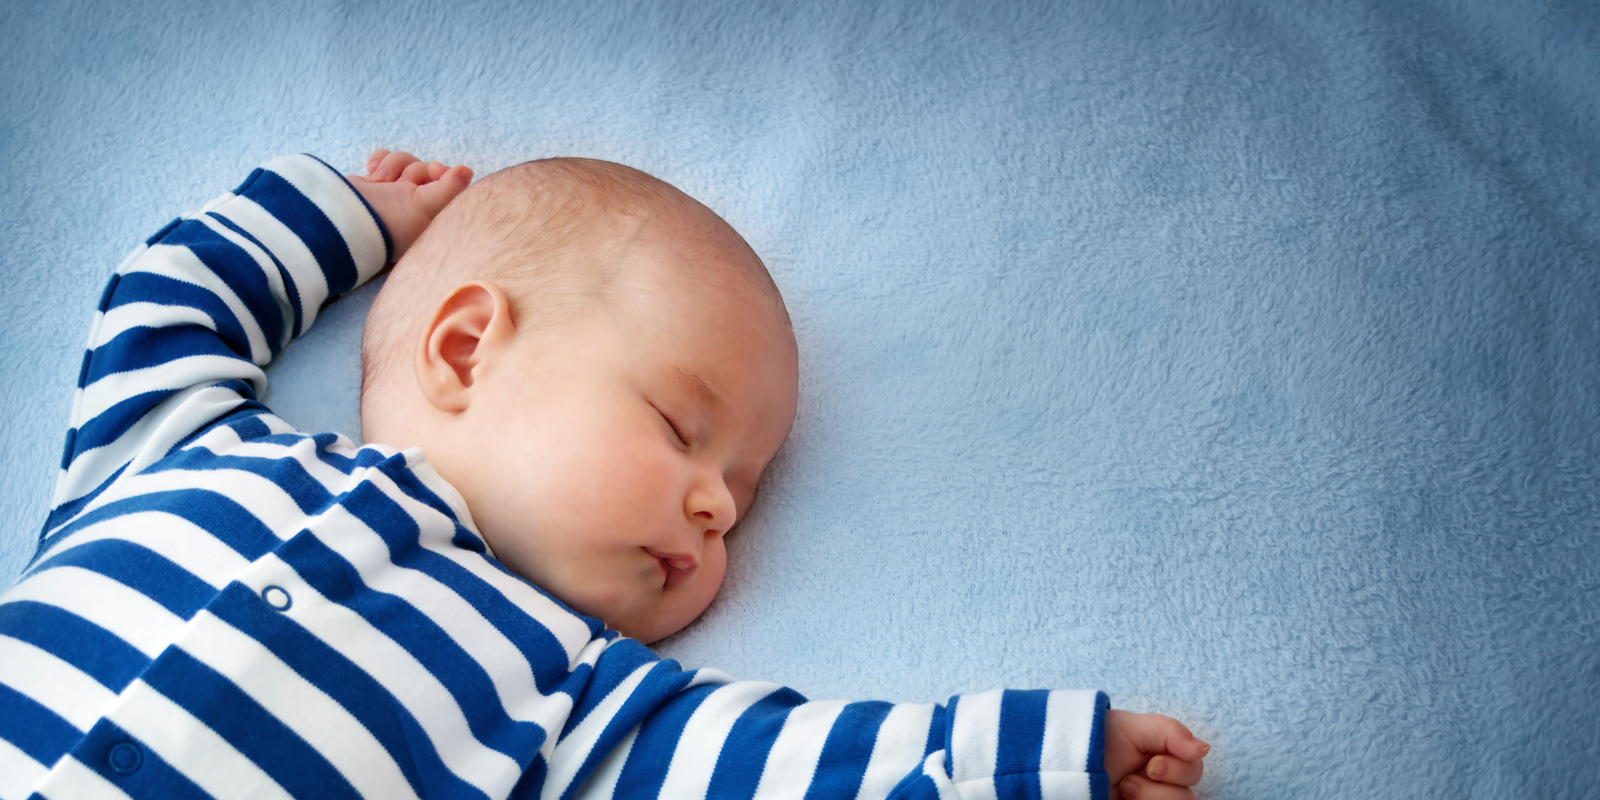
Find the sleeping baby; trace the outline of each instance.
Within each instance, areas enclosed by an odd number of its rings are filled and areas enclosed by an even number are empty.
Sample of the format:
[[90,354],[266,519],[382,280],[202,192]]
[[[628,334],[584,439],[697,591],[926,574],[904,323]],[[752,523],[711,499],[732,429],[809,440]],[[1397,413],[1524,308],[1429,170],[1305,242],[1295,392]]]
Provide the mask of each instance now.
[[[1103,692],[993,689],[935,704],[811,701],[791,689],[664,661],[645,646],[692,622],[714,599],[727,569],[723,538],[744,514],[796,414],[797,348],[781,295],[756,254],[718,215],[671,186],[634,169],[590,159],[551,159],[515,165],[471,185],[472,171],[378,149],[361,177],[344,175],[309,155],[277,159],[252,172],[238,188],[162,228],[127,256],[102,294],[80,375],[55,495],[34,561],[0,600],[0,798],[407,798],[422,797],[1189,798],[1208,747],[1169,717],[1110,710]],[[362,342],[361,448],[339,435],[302,433],[266,408],[264,367],[334,299],[391,264],[395,267],[371,309]]]

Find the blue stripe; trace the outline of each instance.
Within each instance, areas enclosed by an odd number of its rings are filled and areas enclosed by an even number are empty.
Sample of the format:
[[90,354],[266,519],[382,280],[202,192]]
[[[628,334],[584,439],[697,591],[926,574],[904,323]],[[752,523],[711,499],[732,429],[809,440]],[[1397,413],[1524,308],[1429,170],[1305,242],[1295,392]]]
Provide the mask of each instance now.
[[[103,313],[109,309],[116,291],[120,283],[122,277],[122,273],[113,273],[103,289],[102,294],[98,302],[97,309]],[[177,224],[178,220],[175,220],[162,230],[167,230]]]
[[35,760],[49,767],[73,746],[82,736],[78,729],[54,712],[27,696],[5,684],[0,684],[0,739],[4,739]]
[[[299,510],[309,516],[320,512],[333,504],[334,496],[306,470],[303,464],[288,454],[279,457],[247,456],[218,454],[205,447],[191,447],[165,459],[146,469],[147,474],[173,470],[196,472],[223,470],[236,470],[260,476],[270,481],[283,490],[295,501]],[[264,424],[255,422],[264,428]]]
[[78,432],[77,428],[69,428],[67,433],[60,464],[60,469],[65,471],[70,465],[74,451],[76,437]]
[[71,664],[113,692],[121,692],[150,662],[143,653],[114,634],[72,613],[48,604],[23,600],[0,604],[0,633],[31,644]]
[[945,706],[935,706],[930,722],[928,736],[923,753],[924,757],[939,750],[948,750],[949,744],[953,734],[952,728],[959,696],[953,696]]
[[250,351],[249,340],[243,325],[228,306],[212,292],[193,284],[162,275],[145,272],[133,272],[122,275],[107,310],[138,302],[146,302],[169,306],[179,306],[197,309],[208,315],[216,326],[216,332],[233,352],[247,358]]
[[1096,692],[1091,737],[1086,769],[1092,773],[1099,773],[1103,776],[1105,771],[1104,762],[1104,751],[1105,719],[1109,706],[1109,699],[1105,692]]
[[169,648],[142,678],[144,682],[183,708],[225,740],[292,795],[306,797],[358,799],[360,794],[318,751],[226,677],[179,648]]
[[734,723],[720,752],[707,791],[707,799],[724,798],[732,800],[754,796],[771,750],[793,708],[806,702],[806,698],[792,689],[784,688],[773,692],[747,708]]
[[[354,567],[311,534],[302,532],[276,552],[322,594],[361,615],[368,623],[398,644],[440,681],[459,705],[476,740],[524,764],[546,739],[546,732],[535,723],[513,720],[506,712],[487,672],[442,627],[403,599],[363,584]],[[343,580],[334,578],[330,566],[343,567]]]
[[680,693],[656,710],[643,724],[620,774],[613,796],[631,798],[656,798],[659,794],[661,785],[688,720],[711,693],[721,687],[717,685],[701,685]]
[[141,393],[121,400],[79,427],[73,443],[74,451],[73,460],[83,453],[114,442],[134,424],[153,408],[178,391],[176,390],[158,390]]
[[341,295],[354,287],[359,277],[350,249],[334,225],[321,210],[297,189],[277,174],[267,170],[257,169],[235,193],[253,201],[295,233],[310,250],[318,265],[323,269],[331,298]]
[[280,541],[266,525],[233,500],[214,491],[203,489],[183,489],[154,492],[113,501],[90,511],[68,524],[41,544],[41,548],[48,548],[76,531],[100,521],[142,511],[163,511],[191,522],[248,560],[253,561],[276,547]]
[[80,366],[80,370],[77,382],[77,388],[81,389],[87,387],[88,378],[90,371],[90,364],[93,353],[93,349],[88,349],[84,353]]
[[284,337],[282,311],[259,262],[247,251],[198,219],[187,220],[162,239],[162,245],[187,247],[205,266],[231,289],[260,327],[273,355],[281,349]]
[[115,539],[102,539],[71,547],[47,559],[35,568],[35,574],[57,567],[74,566],[100,574],[139,592],[185,620],[189,619],[216,595],[216,590],[189,572],[158,553],[136,543]]
[[[277,256],[253,235],[232,221],[214,212],[207,212],[208,216],[258,247],[271,259],[279,274],[290,302],[292,330],[290,338],[298,338],[303,330],[303,316],[302,299],[292,275]],[[282,347],[281,341],[273,346]]]
[[165,364],[171,361],[191,356],[218,356],[228,358],[240,358],[213,331],[198,325],[186,324],[159,328],[139,326],[129,328],[95,349],[91,355],[87,386],[111,375]]
[[996,774],[1036,773],[1039,769],[1049,690],[1007,690],[1002,693],[998,725],[998,748],[996,766]]
[[241,441],[249,441],[271,435],[271,429],[259,419],[259,413],[232,419],[228,424]]
[[338,444],[340,437],[334,433],[320,433],[308,437],[316,443],[319,460],[347,474],[353,473],[356,469],[374,467],[390,457],[379,451],[366,449],[358,450],[356,456],[352,457],[334,453],[329,449]]
[[[158,797],[164,800],[211,800],[210,796],[139,740],[115,724],[103,719],[91,730],[73,754],[87,767],[132,797]],[[138,749],[140,759],[137,770],[127,773],[119,772],[111,768],[112,751],[122,745],[130,745]]]
[[859,791],[880,727],[894,705],[886,702],[869,701],[852,703],[844,707],[828,734],[816,768],[815,777],[805,796],[806,800],[824,800],[828,798],[853,797]]

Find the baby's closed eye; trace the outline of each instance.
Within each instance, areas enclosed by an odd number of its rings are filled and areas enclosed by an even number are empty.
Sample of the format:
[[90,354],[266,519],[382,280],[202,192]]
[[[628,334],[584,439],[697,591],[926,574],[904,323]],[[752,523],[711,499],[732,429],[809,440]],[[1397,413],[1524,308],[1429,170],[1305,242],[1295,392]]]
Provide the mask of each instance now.
[[652,404],[658,414],[667,425],[680,444],[685,447],[689,446],[688,438],[679,426],[668,414]]

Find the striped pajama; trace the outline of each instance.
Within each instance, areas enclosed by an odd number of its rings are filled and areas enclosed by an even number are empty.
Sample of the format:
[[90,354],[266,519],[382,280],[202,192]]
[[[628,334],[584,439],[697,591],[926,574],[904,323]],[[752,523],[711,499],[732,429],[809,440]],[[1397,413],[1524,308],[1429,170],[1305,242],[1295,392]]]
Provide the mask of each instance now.
[[375,275],[390,257],[389,235],[356,191],[334,169],[307,155],[270,161],[236,189],[160,230],[123,261],[101,298],[79,379],[57,488],[35,559],[0,600],[0,798],[541,798],[598,797],[733,798],[1104,798],[1102,693],[997,690],[952,698],[944,705],[808,700],[791,689],[683,667],[567,608],[496,562],[455,490],[433,470],[424,454],[299,432],[262,406],[266,365],[312,322],[322,305]]

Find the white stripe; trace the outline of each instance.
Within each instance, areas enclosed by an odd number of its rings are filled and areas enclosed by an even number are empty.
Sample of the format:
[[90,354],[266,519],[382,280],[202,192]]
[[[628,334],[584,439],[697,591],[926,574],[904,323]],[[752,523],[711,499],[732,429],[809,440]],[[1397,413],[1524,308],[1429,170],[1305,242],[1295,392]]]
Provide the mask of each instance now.
[[216,332],[216,323],[209,314],[195,307],[180,305],[166,305],[149,302],[135,302],[119,306],[103,313],[104,318],[100,323],[98,339],[91,347],[97,347],[110,342],[123,333],[136,327],[163,328],[190,325],[196,325]]
[[41,796],[55,800],[133,800],[124,791],[69,755],[62,758],[47,777],[46,782],[37,789]]
[[281,538],[287,533],[291,534],[308,521],[305,514],[281,485],[268,478],[242,470],[224,469],[180,470],[173,469],[121,478],[118,491],[104,494],[88,504],[79,516],[116,500],[160,492],[188,490],[212,490],[227,497]]
[[48,773],[48,768],[17,748],[4,738],[0,738],[0,800],[23,800],[31,795]]
[[1040,771],[1045,772],[1086,772],[1094,722],[1097,692],[1090,690],[1051,691],[1047,700],[1042,750],[1040,756]]
[[[223,277],[214,272],[187,246],[158,244],[149,246],[143,257],[125,269],[122,274],[144,273],[164,276],[196,286],[212,294],[228,308],[246,335],[250,351],[248,357],[253,363],[263,366],[271,361],[272,355],[258,320]],[[183,218],[187,221],[197,219],[187,215]]]
[[163,511],[142,511],[102,520],[79,530],[59,541],[37,558],[36,563],[42,566],[52,558],[77,547],[97,541],[114,539],[138,544],[162,556],[216,589],[221,589],[239,572],[248,566],[248,561],[209,533],[188,520]]
[[6,602],[30,600],[51,605],[74,614],[106,630],[152,658],[159,654],[177,635],[183,624],[183,620],[143,594],[101,574],[73,566],[62,566],[31,574],[7,591],[4,597]]
[[952,783],[946,770],[945,763],[946,751],[940,750],[929,754],[922,762],[920,772],[930,778],[934,784],[940,800],[968,800]]
[[230,195],[222,201],[207,205],[205,212],[214,211],[250,233],[272,253],[290,274],[299,295],[302,332],[310,327],[330,293],[325,274],[307,245],[282,222],[248,198]]
[[642,665],[611,690],[603,700],[558,744],[547,758],[548,768],[541,794],[542,800],[555,800],[568,788],[601,736],[657,662],[650,662]]
[[711,692],[686,721],[658,796],[670,798],[685,798],[702,797],[706,794],[719,757],[732,727],[749,707],[783,687],[772,683],[748,681],[725,685]]
[[974,795],[973,800],[985,800],[994,796],[992,777],[996,769],[1001,702],[1004,690],[994,689],[982,693],[962,695],[955,706],[951,735],[947,748],[950,754],[950,775],[953,781],[962,786],[963,795],[979,787],[968,788],[967,781],[981,782],[986,779],[991,780],[988,792]]
[[81,427],[119,403],[141,394],[159,391],[181,391],[199,385],[234,379],[250,381],[258,396],[265,389],[265,378],[261,368],[240,359],[216,355],[195,355],[182,357],[157,365],[107,375],[84,388],[83,416],[76,424]]
[[0,685],[8,686],[49,709],[81,731],[87,732],[116,698],[116,694],[68,662],[30,643],[0,634]]
[[1091,800],[1091,787],[1088,772],[1054,772],[1042,771],[1038,775],[1041,787],[1041,795],[1044,800]]
[[108,719],[125,730],[174,769],[216,798],[252,798],[289,800],[289,793],[220,735],[181,706],[141,681],[135,681],[124,692],[120,701]]
[[580,787],[575,796],[591,800],[606,800],[614,797],[618,781],[640,731],[640,727],[635,727],[606,757],[591,776]]
[[197,615],[179,646],[230,680],[320,754],[364,797],[415,798],[409,783],[392,756],[362,722],[256,640],[205,611]]
[[286,346],[293,338],[294,312],[279,269],[270,256],[258,245],[208,214],[201,214],[196,216],[213,232],[237,246],[254,260],[268,286],[269,292],[276,302],[279,312],[283,331],[277,344],[279,348]]
[[923,760],[935,708],[933,704],[908,704],[893,705],[881,724],[858,794],[858,798],[877,798],[885,796]]
[[316,159],[302,155],[276,158],[263,166],[279,175],[303,194],[330,219],[346,243],[359,274],[357,285],[369,279],[382,269],[386,253],[383,234],[361,197],[350,186],[343,177]]
[[[149,411],[112,442],[81,453],[60,476],[52,507],[88,494],[124,465],[128,465],[128,474],[134,473],[165,456],[173,446],[206,424],[229,412],[244,401],[240,395],[226,387],[192,387],[173,395]],[[84,507],[74,518],[89,510],[92,506]],[[66,519],[57,528],[71,521]]]
[[482,744],[474,736],[458,702],[436,676],[399,645],[352,610],[328,600],[300,578],[292,568],[271,554],[259,560],[237,580],[257,592],[272,584],[287,590],[292,604],[283,613],[381,683],[417,721],[432,742],[445,766],[464,781],[493,797],[507,794],[520,776],[520,767],[509,757]]
[[848,702],[843,700],[829,700],[805,703],[792,709],[767,758],[755,795],[756,800],[770,800],[776,798],[802,798],[812,780],[827,736],[837,718]]

